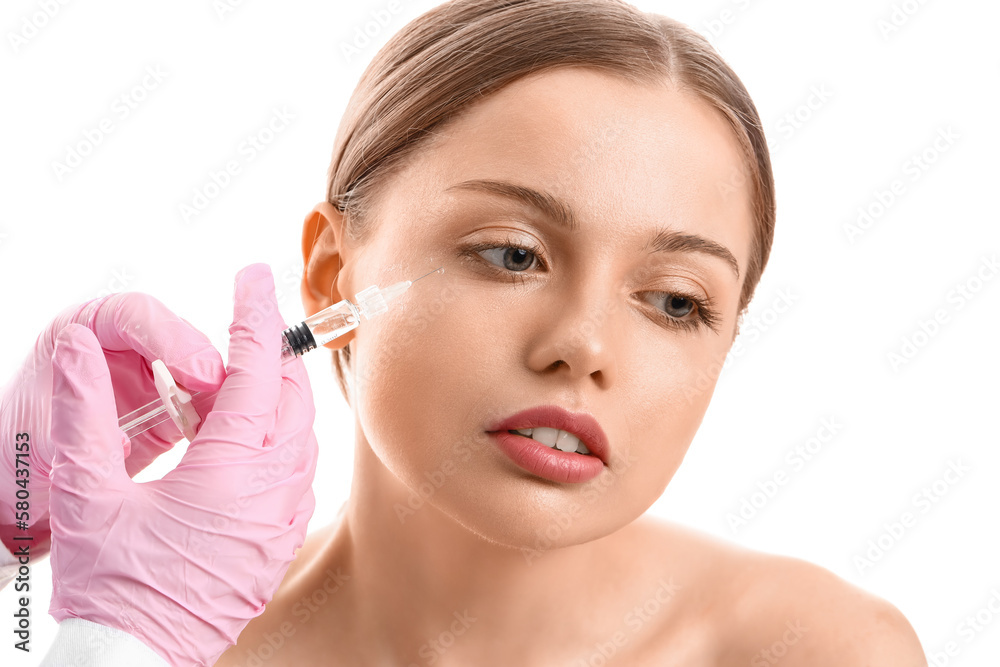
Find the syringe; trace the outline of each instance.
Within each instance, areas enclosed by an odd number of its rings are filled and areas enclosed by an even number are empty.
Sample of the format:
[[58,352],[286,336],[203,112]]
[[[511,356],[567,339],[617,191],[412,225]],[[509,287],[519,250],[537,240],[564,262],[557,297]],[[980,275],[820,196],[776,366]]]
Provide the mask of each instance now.
[[[363,316],[367,321],[388,310],[388,303],[407,290],[413,283],[433,273],[443,272],[443,266],[412,281],[401,281],[381,290],[373,285],[355,294],[356,305],[346,299],[316,313],[298,324],[288,328],[282,334],[281,358],[283,363],[340,337],[357,327]],[[159,398],[119,418],[119,427],[130,438],[171,419],[190,442],[195,436],[195,428],[201,421],[201,408],[212,402],[216,392],[189,392],[177,386],[163,362],[155,359],[151,365]]]

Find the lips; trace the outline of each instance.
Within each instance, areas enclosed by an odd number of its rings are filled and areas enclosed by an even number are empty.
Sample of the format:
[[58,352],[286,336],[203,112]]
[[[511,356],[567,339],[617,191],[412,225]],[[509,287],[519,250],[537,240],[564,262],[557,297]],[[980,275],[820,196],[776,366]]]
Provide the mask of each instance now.
[[[521,430],[536,427],[548,427],[568,432],[579,438],[591,455],[599,459],[606,465],[609,457],[607,437],[596,419],[588,413],[573,413],[554,405],[542,405],[519,412],[491,425],[488,432],[504,432],[514,430]],[[579,453],[572,456],[584,456]]]

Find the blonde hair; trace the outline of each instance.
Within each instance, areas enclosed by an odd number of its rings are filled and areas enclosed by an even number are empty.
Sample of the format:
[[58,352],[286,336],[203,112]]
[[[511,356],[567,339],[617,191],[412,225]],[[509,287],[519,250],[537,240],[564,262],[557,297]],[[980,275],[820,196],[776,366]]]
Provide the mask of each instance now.
[[[752,297],[769,257],[775,218],[774,182],[768,150],[758,112],[741,81],[705,38],[675,19],[642,11],[621,0],[452,0],[414,19],[391,38],[366,68],[351,98],[336,137],[328,178],[327,200],[344,214],[345,235],[362,243],[370,233],[378,193],[412,153],[431,137],[433,130],[484,97],[523,76],[559,66],[575,65],[602,69],[636,83],[654,82],[665,77],[703,99],[730,122],[746,161],[730,184],[719,184],[736,192],[744,181],[751,185],[754,228],[751,250],[738,307],[742,314]],[[335,369],[342,392],[348,397],[343,368],[350,360],[348,347],[337,350]]]

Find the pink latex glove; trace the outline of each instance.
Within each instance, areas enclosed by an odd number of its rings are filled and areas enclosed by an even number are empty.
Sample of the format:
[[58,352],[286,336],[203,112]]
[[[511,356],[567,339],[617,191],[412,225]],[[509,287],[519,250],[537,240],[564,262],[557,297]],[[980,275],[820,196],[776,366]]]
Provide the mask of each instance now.
[[[221,356],[206,336],[169,310],[157,299],[142,293],[120,293],[65,308],[42,332],[19,370],[6,385],[0,398],[0,540],[11,551],[15,551],[12,535],[34,536],[31,548],[36,558],[46,553],[49,537],[48,514],[49,478],[54,452],[50,436],[52,385],[52,354],[58,334],[73,322],[90,328],[102,348],[114,388],[117,413],[122,416],[158,397],[149,365],[154,359],[162,359],[180,385],[195,391],[216,391],[221,385],[226,373]],[[160,454],[169,449],[183,437],[171,420],[134,437],[125,452],[127,469],[130,476],[139,472]],[[17,507],[18,480],[22,483],[28,481],[29,505]],[[28,455],[17,462],[16,443],[25,443],[27,433]],[[28,529],[15,523],[25,519]]]
[[302,359],[280,360],[280,335],[285,326],[277,309],[273,279],[266,264],[254,264],[237,274],[227,376],[213,406],[178,466],[160,479],[138,484],[129,479],[121,458],[127,437],[118,427],[111,388],[111,379],[97,340],[87,328],[70,325],[59,334],[54,357],[52,438],[56,451],[52,474],[51,506],[53,593],[49,612],[59,621],[72,616],[123,630],[140,639],[173,665],[212,665],[272,597],[304,538],[316,502],[311,488],[318,451],[312,427],[316,409]]

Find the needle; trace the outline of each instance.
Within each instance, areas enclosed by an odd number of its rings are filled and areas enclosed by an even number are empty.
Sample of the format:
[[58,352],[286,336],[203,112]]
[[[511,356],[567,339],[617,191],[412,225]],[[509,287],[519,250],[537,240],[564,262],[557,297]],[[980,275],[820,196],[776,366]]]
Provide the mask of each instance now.
[[411,284],[416,282],[424,277],[425,277],[432,274],[433,273],[439,272],[443,273],[444,269],[444,267],[442,266],[412,281],[411,280]]

